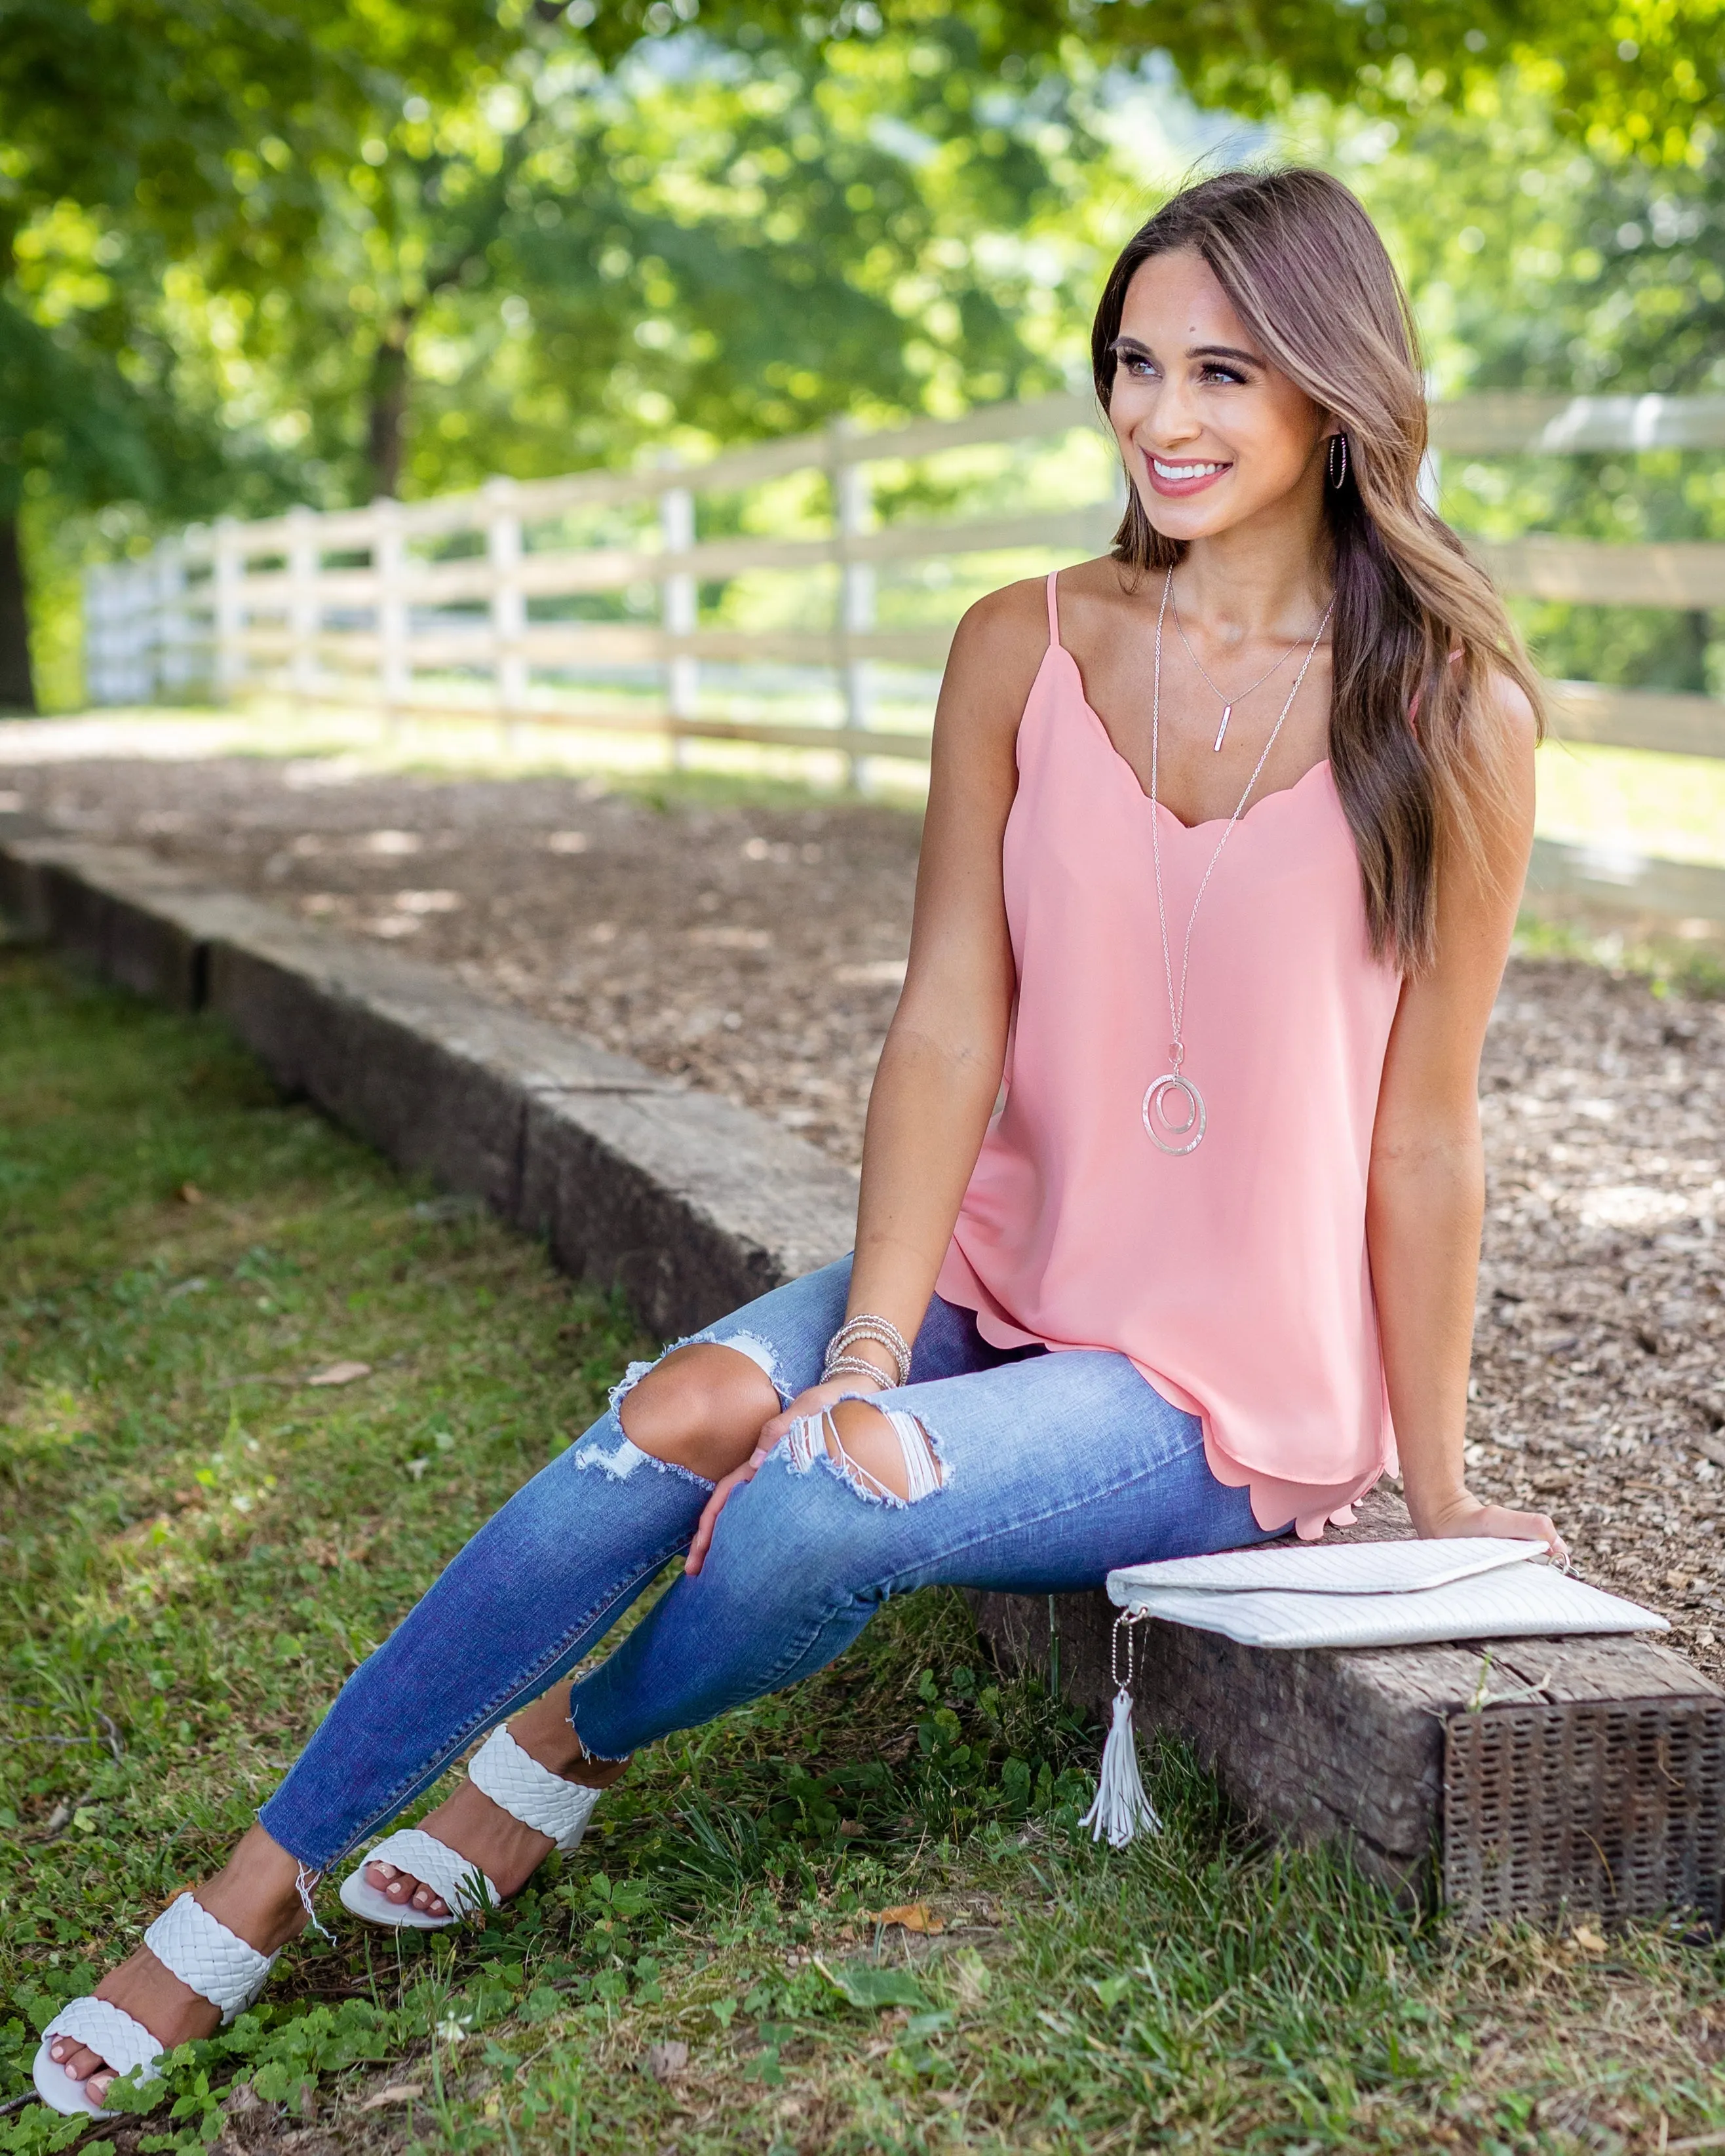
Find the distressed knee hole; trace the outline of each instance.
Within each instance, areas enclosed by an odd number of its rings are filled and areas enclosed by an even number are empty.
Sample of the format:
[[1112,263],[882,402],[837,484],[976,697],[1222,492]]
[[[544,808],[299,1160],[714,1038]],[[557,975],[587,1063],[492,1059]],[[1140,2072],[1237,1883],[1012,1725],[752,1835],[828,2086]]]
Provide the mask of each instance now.
[[711,1480],[699,1475],[675,1459],[660,1458],[634,1445],[621,1430],[619,1422],[615,1445],[609,1445],[595,1434],[576,1450],[574,1464],[578,1471],[600,1471],[611,1481],[624,1481],[643,1466],[660,1472],[680,1476],[706,1491],[712,1488]]
[[696,1347],[719,1347],[727,1348],[755,1365],[772,1385],[782,1405],[792,1397],[784,1383],[779,1356],[772,1343],[752,1333],[738,1332],[721,1342],[710,1332],[702,1332],[675,1342],[654,1359],[630,1361],[622,1378],[609,1389],[607,1404],[615,1411],[639,1384],[685,1349]]
[[657,1461],[690,1471],[708,1482],[716,1481],[745,1460],[764,1422],[781,1404],[778,1389],[757,1353],[728,1342],[696,1339],[677,1345],[631,1385],[626,1378],[613,1414],[626,1443]]
[[916,1417],[903,1410],[880,1407],[859,1399],[841,1400],[817,1416],[804,1418],[793,1426],[788,1439],[792,1466],[804,1472],[821,1455],[860,1496],[894,1506],[916,1502],[943,1487],[945,1474],[931,1436]]

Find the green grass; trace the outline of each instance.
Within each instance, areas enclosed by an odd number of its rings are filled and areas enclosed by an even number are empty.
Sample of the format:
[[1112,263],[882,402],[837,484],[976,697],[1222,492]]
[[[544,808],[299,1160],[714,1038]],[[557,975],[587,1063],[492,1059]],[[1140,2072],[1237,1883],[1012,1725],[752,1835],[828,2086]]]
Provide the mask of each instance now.
[[[1096,1740],[1034,1684],[994,1678],[955,1595],[909,1597],[818,1681],[659,1748],[603,1806],[587,1845],[477,1931],[398,1938],[356,1928],[326,1897],[334,1938],[292,1948],[259,2009],[171,2066],[172,2105],[97,2131],[115,2150],[255,2147],[275,2105],[293,2130],[317,2112],[303,2156],[346,2148],[591,2152],[1049,2150],[1640,2152],[1725,2124],[1725,1955],[1651,1933],[1605,1943],[1512,1934],[1461,1943],[1319,1854],[1289,1853],[1230,1824],[1208,1784],[1170,1747],[1153,1763],[1168,1833],[1115,1857],[1076,1834]],[[282,1105],[223,1035],[79,981],[33,953],[0,948],[0,1137],[4,1748],[0,1749],[0,2098],[23,2090],[36,2029],[242,1829],[338,1682],[485,1512],[586,1423],[636,1338],[625,1312],[557,1278],[535,1247],[399,1178],[303,1108]],[[0,2150],[64,2147],[80,2129],[28,2102],[0,2118]],[[925,1937],[876,1921],[881,1909],[922,1902],[945,1928]],[[345,1389],[306,1389],[307,1373],[345,1357],[375,1373]],[[665,2082],[642,2069],[663,2042],[687,2045],[687,2066]]]

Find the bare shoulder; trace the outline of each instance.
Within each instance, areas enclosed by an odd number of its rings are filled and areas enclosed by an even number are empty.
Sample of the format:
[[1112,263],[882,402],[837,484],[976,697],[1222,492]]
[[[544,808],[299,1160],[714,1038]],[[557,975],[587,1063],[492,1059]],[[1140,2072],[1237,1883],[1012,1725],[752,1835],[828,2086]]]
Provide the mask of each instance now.
[[1492,849],[1507,848],[1510,855],[1525,855],[1525,826],[1531,828],[1535,793],[1534,752],[1540,739],[1540,717],[1529,696],[1513,678],[1494,665],[1485,671],[1480,685],[1475,726],[1478,757],[1469,788],[1481,819],[1482,839],[1491,831]]
[[968,663],[986,654],[988,664],[1017,672],[1027,664],[1033,676],[1047,648],[1049,639],[1045,579],[1024,579],[999,588],[973,603],[960,621],[952,648],[952,661]]
[[1019,721],[1049,644],[1045,582],[1035,578],[1004,587],[972,604],[960,622],[951,648],[942,683],[935,726],[935,757],[938,766],[945,747],[963,743],[967,754],[993,748],[1009,758]]
[[1481,690],[1481,709],[1488,738],[1499,752],[1517,758],[1531,756],[1540,738],[1540,721],[1533,705],[1523,689],[1509,675],[1495,666],[1486,673]]

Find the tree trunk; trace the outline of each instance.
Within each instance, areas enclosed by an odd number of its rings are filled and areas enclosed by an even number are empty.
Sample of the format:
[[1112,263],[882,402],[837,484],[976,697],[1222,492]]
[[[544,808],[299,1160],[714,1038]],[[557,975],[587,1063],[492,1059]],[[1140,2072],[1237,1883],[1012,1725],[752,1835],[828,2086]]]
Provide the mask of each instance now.
[[404,311],[390,323],[377,348],[372,365],[368,418],[367,446],[374,496],[396,497],[398,494],[408,381],[408,341],[413,321],[411,312]]
[[33,715],[37,710],[28,637],[28,602],[17,517],[0,516],[0,711]]

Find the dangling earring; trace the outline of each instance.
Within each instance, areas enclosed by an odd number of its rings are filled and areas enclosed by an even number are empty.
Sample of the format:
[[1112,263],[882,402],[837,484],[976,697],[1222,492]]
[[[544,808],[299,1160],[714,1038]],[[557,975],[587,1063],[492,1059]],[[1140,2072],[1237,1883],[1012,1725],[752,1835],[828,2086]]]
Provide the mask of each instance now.
[[[1345,434],[1338,433],[1331,437],[1327,458],[1327,475],[1331,487],[1339,492],[1346,482],[1348,461],[1348,441]],[[1339,467],[1336,453],[1339,445],[1340,451]]]

